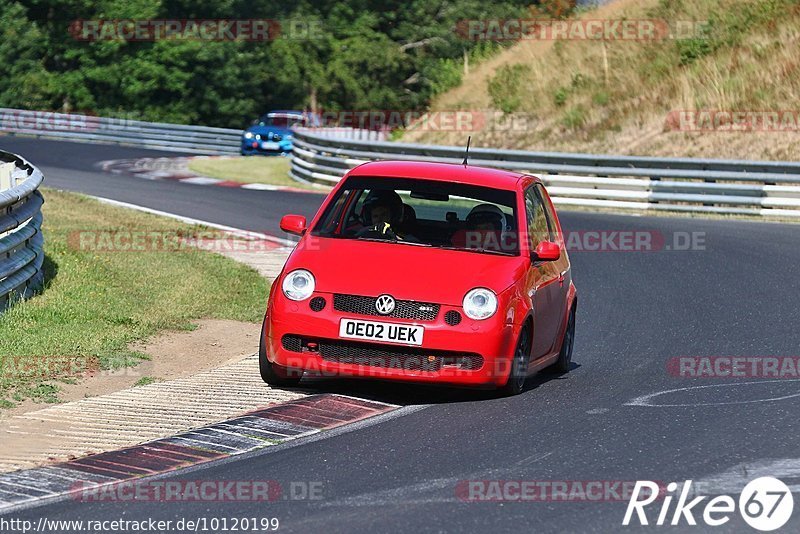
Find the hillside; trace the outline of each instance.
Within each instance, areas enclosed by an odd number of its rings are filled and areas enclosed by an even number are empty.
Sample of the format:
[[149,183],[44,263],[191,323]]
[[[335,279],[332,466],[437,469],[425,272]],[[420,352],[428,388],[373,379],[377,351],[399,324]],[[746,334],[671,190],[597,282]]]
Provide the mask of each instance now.
[[[584,20],[661,20],[671,28],[683,28],[688,38],[636,40],[523,40],[469,72],[461,85],[434,98],[431,110],[466,110],[489,120],[477,131],[408,131],[402,136],[403,141],[461,144],[472,133],[474,145],[520,149],[648,155],[800,160],[800,127],[797,120],[800,100],[800,2],[788,0],[677,0],[618,0],[577,17]],[[714,127],[714,120],[731,118],[737,122],[736,128]],[[712,113],[679,115],[681,110],[704,110]],[[758,112],[750,116],[732,112]]]

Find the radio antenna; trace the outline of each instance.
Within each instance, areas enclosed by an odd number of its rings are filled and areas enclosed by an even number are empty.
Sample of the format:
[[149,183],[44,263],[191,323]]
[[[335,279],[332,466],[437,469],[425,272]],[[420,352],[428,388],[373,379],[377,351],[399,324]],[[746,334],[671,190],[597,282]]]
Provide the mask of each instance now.
[[465,152],[465,156],[462,164],[466,167],[468,165],[469,147],[470,149],[471,136],[468,136],[468,140]]

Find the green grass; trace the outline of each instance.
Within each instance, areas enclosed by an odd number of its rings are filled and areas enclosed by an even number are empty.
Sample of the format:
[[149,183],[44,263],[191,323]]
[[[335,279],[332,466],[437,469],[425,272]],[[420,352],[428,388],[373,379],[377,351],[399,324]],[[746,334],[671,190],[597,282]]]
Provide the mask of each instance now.
[[102,204],[88,197],[45,189],[44,223],[46,288],[42,293],[26,301],[19,302],[0,317],[0,407],[29,398],[44,402],[55,402],[58,390],[57,381],[73,378],[83,370],[116,368],[136,364],[147,356],[129,349],[130,343],[144,340],[164,330],[191,330],[193,319],[214,318],[256,322],[261,320],[269,288],[267,282],[253,269],[216,254],[190,248],[179,251],[107,252],[81,250],[76,238],[79,231],[92,236],[97,231],[120,232],[161,232],[166,236],[181,235],[190,237],[201,229],[165,218]]
[[288,176],[290,165],[290,157],[273,157],[251,156],[244,157],[196,158],[190,161],[189,168],[192,172],[205,176],[244,183],[258,183],[316,190],[321,188],[301,182],[296,181]]

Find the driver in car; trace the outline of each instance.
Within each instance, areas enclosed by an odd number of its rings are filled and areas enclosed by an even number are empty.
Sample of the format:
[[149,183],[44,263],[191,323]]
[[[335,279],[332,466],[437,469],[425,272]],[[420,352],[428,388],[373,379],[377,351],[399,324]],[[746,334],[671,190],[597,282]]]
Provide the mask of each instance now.
[[409,234],[401,232],[401,227],[404,211],[404,205],[401,198],[394,190],[377,190],[370,192],[363,206],[364,219],[370,224],[357,232],[356,237],[368,237],[415,242],[419,241]]
[[466,217],[466,229],[459,230],[452,236],[452,245],[459,248],[494,250],[503,252],[506,222],[505,216],[500,208],[492,204],[481,204],[474,207]]

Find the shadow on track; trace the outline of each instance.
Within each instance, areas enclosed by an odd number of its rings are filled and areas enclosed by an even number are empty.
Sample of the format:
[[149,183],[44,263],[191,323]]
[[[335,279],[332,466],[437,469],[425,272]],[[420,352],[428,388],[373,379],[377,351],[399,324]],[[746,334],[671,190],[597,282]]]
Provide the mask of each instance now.
[[[375,379],[367,379],[316,377],[306,375],[297,390],[312,394],[319,393],[333,393],[354,396],[377,401],[404,406],[431,404],[441,404],[482,401],[503,398],[497,390],[476,389],[386,381]],[[543,371],[527,379],[522,395],[526,395],[548,381],[566,379],[568,373],[552,373]],[[569,371],[577,369],[580,365],[573,362]]]

